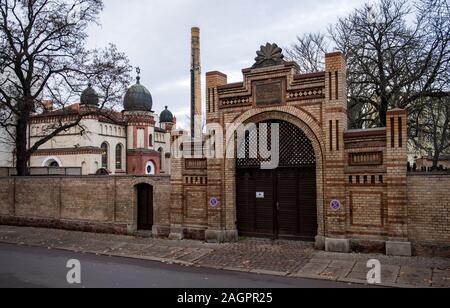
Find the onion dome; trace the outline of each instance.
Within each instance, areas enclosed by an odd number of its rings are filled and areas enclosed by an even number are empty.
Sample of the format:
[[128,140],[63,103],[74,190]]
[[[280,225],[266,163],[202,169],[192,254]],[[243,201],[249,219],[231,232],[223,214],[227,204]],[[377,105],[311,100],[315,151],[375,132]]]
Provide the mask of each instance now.
[[91,106],[98,107],[99,103],[99,97],[95,90],[93,89],[91,84],[89,82],[88,88],[87,88],[82,92],[80,100],[81,105],[87,106]]
[[172,123],[174,122],[174,118],[173,114],[169,111],[167,106],[165,106],[165,110],[162,111],[159,118],[159,122],[162,123]]
[[153,102],[152,97],[150,92],[147,88],[140,84],[140,76],[138,75],[137,79],[137,83],[129,88],[125,96],[124,101],[124,111],[143,111],[152,112],[152,108]]

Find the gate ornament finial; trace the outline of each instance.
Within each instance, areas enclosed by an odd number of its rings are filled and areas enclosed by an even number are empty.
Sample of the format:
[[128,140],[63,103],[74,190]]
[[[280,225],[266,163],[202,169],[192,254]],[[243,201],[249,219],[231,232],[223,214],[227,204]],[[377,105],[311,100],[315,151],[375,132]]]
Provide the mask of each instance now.
[[255,59],[256,63],[254,64],[252,68],[260,68],[272,66],[279,65],[284,63],[284,55],[282,54],[282,50],[278,45],[274,43],[274,44],[267,43],[265,46],[261,46],[261,50],[257,51],[257,56]]

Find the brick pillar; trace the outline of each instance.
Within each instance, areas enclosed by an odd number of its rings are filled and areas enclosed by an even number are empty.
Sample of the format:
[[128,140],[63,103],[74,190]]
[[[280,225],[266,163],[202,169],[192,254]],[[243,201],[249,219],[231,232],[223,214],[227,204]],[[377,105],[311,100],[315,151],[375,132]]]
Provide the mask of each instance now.
[[183,218],[184,208],[183,177],[184,159],[177,158],[173,157],[171,160],[171,191],[170,214],[170,233],[169,238],[171,239],[180,240],[184,238],[184,230],[183,226],[184,220]]
[[[346,163],[346,158],[344,148],[344,132],[347,128],[347,96],[346,73],[346,62],[343,54],[339,52],[326,54],[326,67],[325,71],[326,75],[325,98],[323,113],[324,150],[324,178],[325,220],[324,233],[326,238],[325,243],[326,249],[332,251],[347,252],[349,249],[349,242],[346,238],[346,212],[345,175],[344,170]],[[334,200],[339,200],[341,203],[341,209],[336,211],[331,209],[329,205]],[[318,238],[318,246],[323,246],[323,238]]]
[[[234,211],[228,207],[226,193],[231,189],[236,189],[228,186],[230,181],[235,180],[227,177],[224,169],[226,160],[220,156],[214,159],[208,159],[208,186],[207,190],[208,197],[208,201],[212,198],[219,198],[219,205],[215,207],[208,206],[208,229],[206,232],[206,240],[212,242],[234,241],[237,237],[237,232],[235,226],[235,219],[230,217],[230,211]],[[220,116],[219,109],[218,87],[227,84],[227,75],[217,71],[206,73],[206,116],[207,124],[218,124],[222,125],[222,138],[225,138],[225,129],[224,124]],[[219,151],[223,151],[227,148],[224,142],[222,150],[218,147],[214,150]]]
[[216,71],[206,73],[206,119],[207,123],[219,122],[219,102],[217,88],[218,86],[227,85],[227,75],[217,71]]
[[395,109],[387,112],[387,157],[386,161],[387,171],[386,181],[387,187],[387,221],[388,241],[386,245],[387,254],[392,255],[411,255],[411,245],[408,241],[407,218],[407,118],[407,114],[405,110],[399,109]]
[[[205,235],[206,241],[211,242],[223,242],[223,231],[224,227],[222,222],[223,220],[223,215],[222,211],[224,202],[222,189],[223,165],[223,159],[207,159],[207,177],[208,181],[207,185],[208,215],[208,228]],[[218,204],[216,206],[212,206],[210,202],[213,198],[218,200]]]

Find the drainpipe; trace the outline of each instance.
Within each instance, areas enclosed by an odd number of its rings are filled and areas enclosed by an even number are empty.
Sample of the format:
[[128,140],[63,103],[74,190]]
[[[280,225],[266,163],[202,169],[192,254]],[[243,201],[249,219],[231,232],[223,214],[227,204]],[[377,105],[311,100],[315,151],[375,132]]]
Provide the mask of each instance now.
[[[30,126],[31,121],[29,121],[28,128],[28,149],[26,150],[29,150],[31,146],[31,124]],[[31,155],[28,159],[28,168],[30,168],[30,163]]]
[[126,124],[125,129],[125,160],[125,172],[127,176],[128,174],[128,124]]

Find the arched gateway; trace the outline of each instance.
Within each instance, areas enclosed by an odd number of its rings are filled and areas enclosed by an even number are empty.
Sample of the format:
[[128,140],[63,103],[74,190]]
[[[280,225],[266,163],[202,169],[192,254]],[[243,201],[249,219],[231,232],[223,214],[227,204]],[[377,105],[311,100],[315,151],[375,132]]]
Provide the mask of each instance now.
[[[258,123],[253,131],[249,131],[244,138],[238,142],[238,157],[236,161],[236,207],[238,232],[242,236],[258,236],[274,238],[292,238],[313,241],[317,233],[317,212],[316,159],[313,146],[311,142],[300,128],[289,122],[277,120],[272,120],[265,122]],[[262,143],[267,144],[267,149],[278,149],[278,166],[273,169],[262,169],[261,165],[265,160],[258,153],[258,146]],[[274,146],[271,142],[277,142],[279,146]],[[277,136],[273,136],[276,132]]]
[[[346,253],[357,246],[359,251],[369,249],[386,241],[386,251],[396,248],[409,247],[407,242],[406,173],[407,150],[406,113],[402,110],[390,110],[387,115],[387,128],[366,130],[348,130],[346,67],[344,54],[338,52],[325,55],[325,71],[309,74],[301,74],[296,63],[284,61],[281,49],[273,43],[259,49],[254,66],[242,70],[243,82],[229,83],[226,75],[218,71],[206,72],[206,123],[226,133],[221,138],[215,130],[201,139],[208,142],[211,136],[216,137],[213,150],[219,152],[222,144],[227,154],[237,151],[239,157],[212,157],[207,156],[172,158],[171,174],[170,239],[191,238],[217,242],[238,240],[238,235],[307,240],[315,240],[317,248]],[[261,127],[256,134],[229,134],[230,127],[244,126],[248,129],[253,124],[278,124],[280,128],[279,143],[279,164],[272,169],[261,168],[262,161],[267,168],[265,156],[259,156],[250,147],[251,141],[258,143]],[[261,143],[271,145],[269,135]]]

